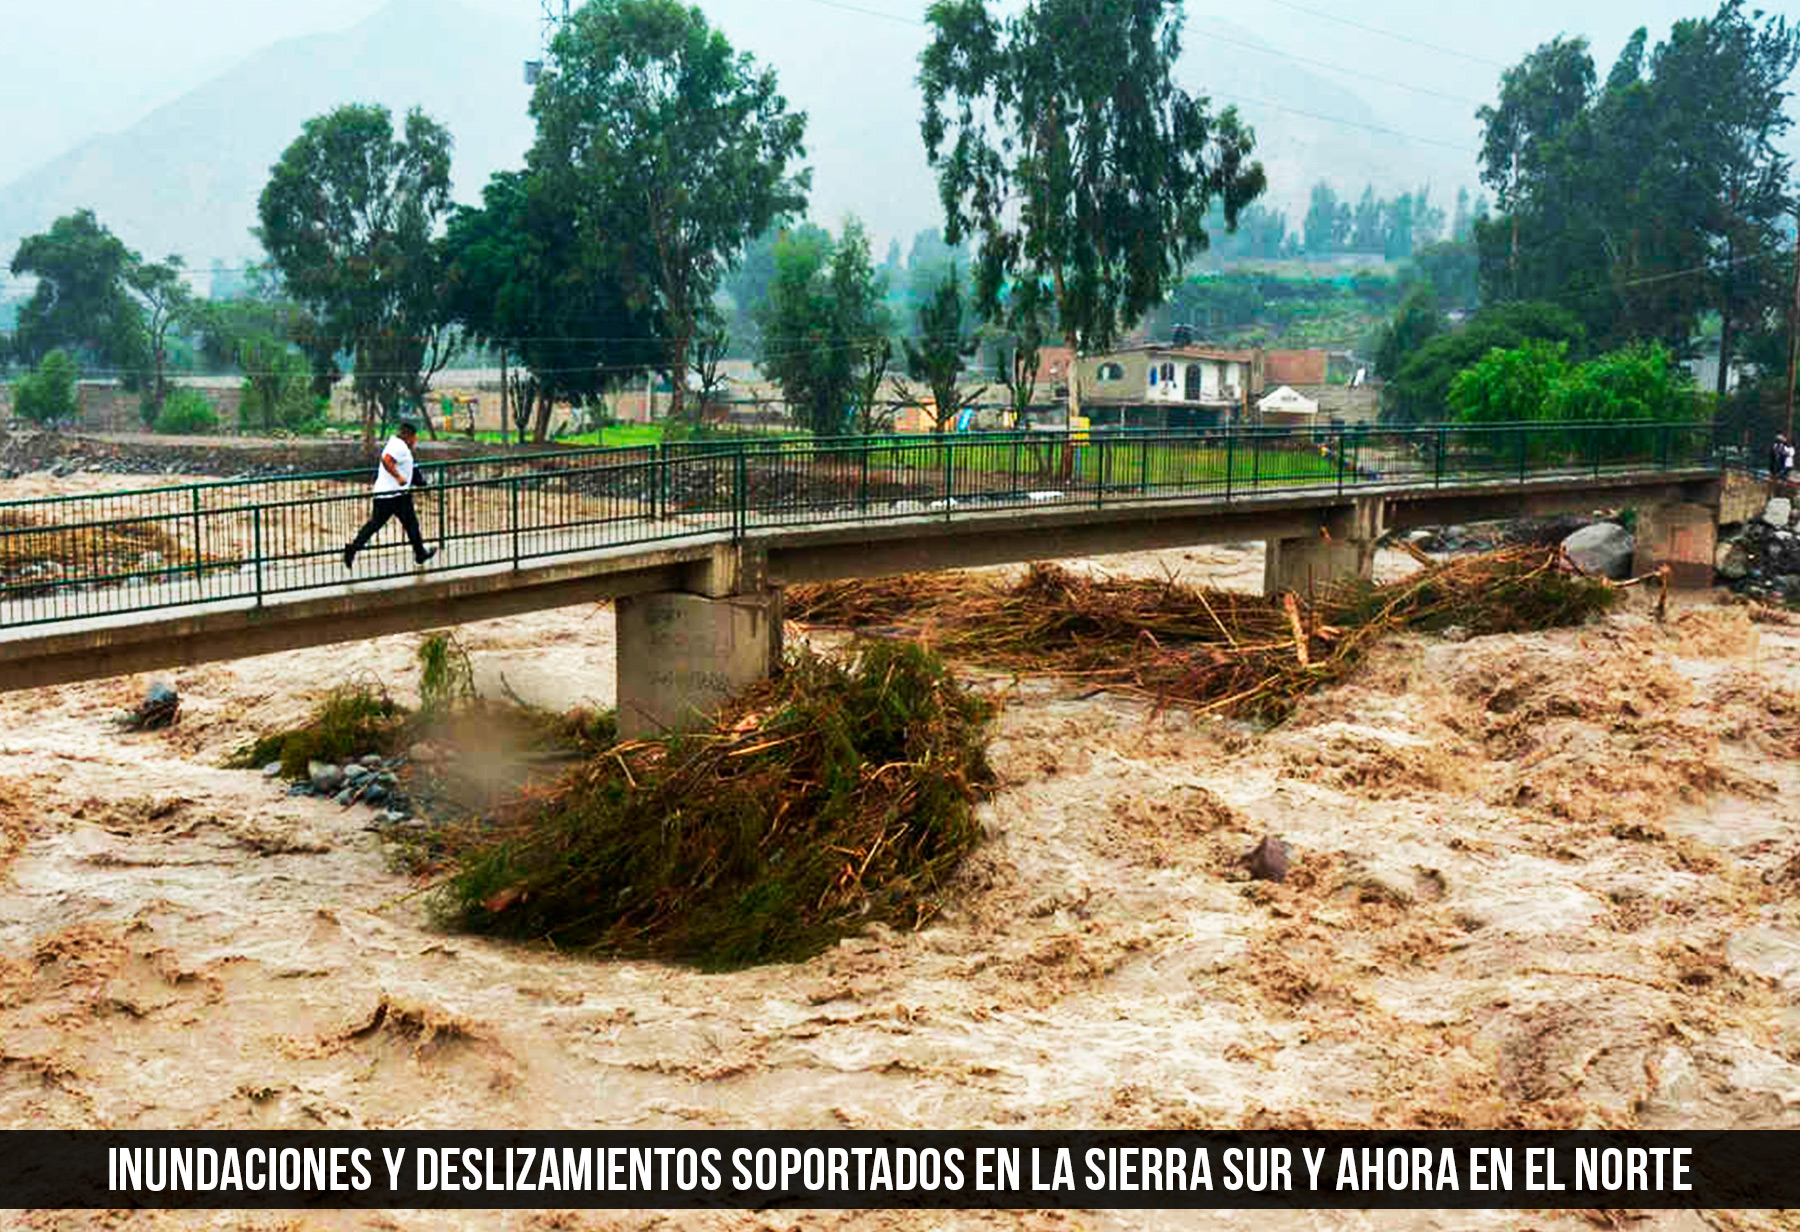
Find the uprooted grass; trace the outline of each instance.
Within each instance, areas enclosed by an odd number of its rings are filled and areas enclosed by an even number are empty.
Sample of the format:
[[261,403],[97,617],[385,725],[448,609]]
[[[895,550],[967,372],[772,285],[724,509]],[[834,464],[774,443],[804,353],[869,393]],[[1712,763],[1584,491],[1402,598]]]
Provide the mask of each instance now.
[[1093,579],[1040,563],[1013,585],[971,575],[917,575],[796,587],[787,592],[787,614],[796,620],[839,627],[905,626],[945,655],[1015,672],[1078,678],[1108,689],[1242,717],[1273,721],[1285,717],[1308,691],[1344,678],[1380,638],[1401,629],[1443,630],[1457,625],[1471,634],[1532,631],[1579,623],[1618,602],[1619,591],[1605,581],[1577,576],[1557,550],[1523,547],[1430,564],[1406,580],[1378,587],[1355,581],[1336,584],[1311,603],[1289,595],[1283,603],[1235,592],[1188,587],[1167,579]]
[[288,730],[268,733],[233,753],[224,764],[234,768],[253,768],[279,761],[283,776],[296,779],[307,775],[309,760],[337,763],[368,752],[393,753],[406,739],[406,713],[378,683],[360,682],[333,688],[304,722]]
[[872,644],[850,668],[805,653],[725,708],[709,733],[616,745],[513,811],[500,842],[467,854],[437,905],[450,922],[465,928],[619,955],[649,955],[716,969],[805,958],[872,920],[910,928],[936,911],[934,896],[980,836],[972,805],[992,779],[985,752],[989,704],[961,688],[940,660],[915,646]]

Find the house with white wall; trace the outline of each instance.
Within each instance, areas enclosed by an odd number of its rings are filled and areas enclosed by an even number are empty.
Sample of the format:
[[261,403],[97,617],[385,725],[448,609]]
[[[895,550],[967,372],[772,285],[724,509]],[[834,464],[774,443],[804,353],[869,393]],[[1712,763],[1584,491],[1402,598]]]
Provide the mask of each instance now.
[[1263,392],[1264,364],[1261,349],[1239,350],[1199,346],[1149,343],[1084,357],[1079,362],[1081,402],[1095,425],[1111,423],[1137,427],[1179,427],[1212,426],[1245,420],[1247,410]]

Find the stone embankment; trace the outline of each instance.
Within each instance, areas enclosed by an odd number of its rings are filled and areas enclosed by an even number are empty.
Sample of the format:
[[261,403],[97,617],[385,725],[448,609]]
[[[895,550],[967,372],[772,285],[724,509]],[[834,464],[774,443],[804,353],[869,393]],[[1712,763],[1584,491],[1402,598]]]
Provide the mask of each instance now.
[[[142,475],[146,477],[207,475],[233,479],[362,470],[373,465],[373,455],[358,439],[180,437],[132,434],[92,435],[39,431],[0,435],[0,480],[43,471],[60,478],[80,473]],[[567,446],[508,447],[490,442],[421,441],[418,454],[427,462],[519,452],[545,452]]]
[[1800,528],[1796,528],[1796,501],[1782,495],[1769,500],[1760,512],[1728,536],[1722,535],[1714,564],[1720,580],[1740,593],[1775,602],[1800,600]]

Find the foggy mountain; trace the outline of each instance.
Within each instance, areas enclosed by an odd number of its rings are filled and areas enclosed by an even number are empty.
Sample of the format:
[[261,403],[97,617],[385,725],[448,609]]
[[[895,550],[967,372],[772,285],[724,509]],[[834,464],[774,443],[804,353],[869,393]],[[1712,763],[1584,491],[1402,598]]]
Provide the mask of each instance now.
[[121,132],[87,141],[0,189],[0,252],[8,263],[20,237],[46,229],[57,216],[88,206],[125,243],[151,259],[178,252],[197,270],[217,259],[230,265],[261,252],[249,229],[256,224],[256,202],[272,166],[308,119],[349,101],[388,105],[398,126],[414,104],[448,126],[455,140],[453,172],[458,200],[475,200],[490,171],[519,164],[532,136],[519,60],[493,51],[512,42],[510,25],[447,0],[395,0],[367,20],[343,32],[278,41]]
[[[127,244],[152,259],[175,251],[201,272],[215,259],[231,266],[257,254],[255,204],[272,164],[308,119],[346,102],[382,102],[400,118],[414,104],[448,126],[455,140],[453,171],[457,199],[474,202],[491,172],[520,165],[532,136],[519,47],[515,25],[450,0],[397,0],[344,32],[276,42],[116,134],[89,140],[0,189],[0,265],[10,258],[19,238],[78,208],[89,207]],[[814,170],[811,215],[834,230],[848,211],[865,219],[880,253],[890,235],[906,246],[915,231],[941,224],[935,189],[919,142],[916,61],[926,30],[849,11],[741,0],[712,0],[704,10],[737,46],[776,68],[790,105],[809,112],[807,158]],[[1214,18],[1192,17],[1176,78],[1191,92],[1211,95],[1216,109],[1234,101],[1258,133],[1258,152],[1271,176],[1265,204],[1287,210],[1290,228],[1300,227],[1312,183],[1323,177],[1352,200],[1372,181],[1384,196],[1430,182],[1435,203],[1448,207],[1460,185],[1475,186],[1474,155],[1341,123],[1398,129],[1406,126],[1374,111],[1354,90],[1300,64],[1252,47],[1267,43],[1241,27]],[[819,56],[798,49],[841,46],[843,55]],[[1427,98],[1434,109],[1457,105]]]

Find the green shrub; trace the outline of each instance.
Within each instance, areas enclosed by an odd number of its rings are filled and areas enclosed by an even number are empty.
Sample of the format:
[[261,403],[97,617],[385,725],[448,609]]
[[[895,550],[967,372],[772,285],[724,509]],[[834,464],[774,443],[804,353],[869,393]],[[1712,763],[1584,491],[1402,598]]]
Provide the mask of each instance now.
[[42,358],[35,373],[20,380],[15,387],[13,398],[15,414],[39,424],[76,418],[79,408],[76,393],[78,370],[74,361],[67,352],[59,348],[51,351]]
[[400,744],[406,714],[379,686],[357,685],[334,688],[305,723],[289,731],[271,733],[238,750],[225,764],[237,768],[254,768],[278,761],[286,778],[305,778],[310,760],[338,763],[369,752],[391,753]]
[[311,391],[310,369],[305,359],[273,336],[264,335],[246,340],[239,348],[239,361],[245,372],[239,411],[239,425],[246,430],[275,431],[308,431],[312,422],[324,420],[320,401]]
[[209,400],[197,390],[185,388],[174,388],[169,391],[161,412],[156,415],[153,427],[156,432],[167,434],[203,434],[217,432],[220,422],[217,414]]

